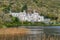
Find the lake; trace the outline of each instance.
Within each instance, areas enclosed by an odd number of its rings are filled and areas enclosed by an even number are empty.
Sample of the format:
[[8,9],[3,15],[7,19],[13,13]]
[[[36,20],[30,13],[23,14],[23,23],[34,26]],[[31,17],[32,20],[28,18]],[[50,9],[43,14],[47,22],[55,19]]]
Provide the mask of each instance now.
[[60,35],[60,26],[49,26],[42,28],[44,29],[44,33],[52,35]]
[[[10,30],[10,28],[5,29],[5,30],[4,29],[0,29],[0,31],[2,30],[4,30],[4,31],[0,32],[0,40],[60,40],[60,26],[22,26],[22,28],[26,28],[29,29],[28,32],[26,34],[22,35],[19,32],[22,32],[22,31],[20,31],[20,29],[21,27],[18,27],[17,30],[15,30],[16,28],[13,28]],[[14,35],[11,34],[6,34],[6,33],[10,33],[11,32],[11,33],[14,33]],[[12,29],[14,29],[14,31]],[[7,30],[7,29],[9,29]],[[9,31],[11,31],[9,32]],[[19,30],[18,29],[19,29]],[[9,31],[8,30],[9,30]],[[8,32],[7,31],[8,31]],[[13,32],[12,31],[13,31]],[[19,31],[19,32],[18,31]],[[14,32],[15,32],[15,33]]]
[[54,35],[60,35],[60,26],[25,26],[27,27],[23,26],[23,27],[33,30],[31,29],[37,30],[35,29],[43,31],[45,34]]

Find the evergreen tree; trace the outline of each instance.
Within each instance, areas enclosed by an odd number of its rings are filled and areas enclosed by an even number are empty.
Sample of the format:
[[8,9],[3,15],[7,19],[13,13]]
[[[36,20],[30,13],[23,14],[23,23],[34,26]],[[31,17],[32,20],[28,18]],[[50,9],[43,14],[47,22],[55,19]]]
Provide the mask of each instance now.
[[26,10],[27,12],[27,4],[26,4],[22,7],[21,11],[23,12],[23,10]]

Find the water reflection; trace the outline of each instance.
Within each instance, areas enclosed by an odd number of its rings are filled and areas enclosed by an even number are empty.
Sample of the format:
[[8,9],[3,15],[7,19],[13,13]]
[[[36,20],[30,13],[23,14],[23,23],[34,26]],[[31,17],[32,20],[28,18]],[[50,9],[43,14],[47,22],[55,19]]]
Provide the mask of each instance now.
[[54,35],[60,35],[60,26],[25,26],[27,27],[23,26],[23,27],[33,30],[31,29],[36,29],[34,30],[35,32],[37,28],[37,30],[42,30],[45,34]]
[[44,27],[44,33],[51,35],[60,35],[60,26],[46,26],[48,27]]
[[[37,26],[28,26],[30,27],[25,27],[31,29],[31,31],[33,31],[32,34],[34,32],[33,36],[34,35],[40,35],[38,36],[40,37],[35,36],[37,37],[34,39],[35,40],[35,39],[38,40],[38,39],[39,38],[39,40],[60,40],[60,26],[43,26],[45,27],[41,26],[43,27]],[[44,33],[40,33],[41,31]],[[37,34],[35,34],[36,32],[37,31]],[[33,39],[32,37],[31,39]],[[34,30],[32,30],[32,29],[33,29]],[[36,30],[36,29],[37,29],[38,30]],[[40,29],[41,29],[41,30],[40,31]],[[31,35],[31,34],[30,33],[30,35]],[[38,32],[39,32],[39,33],[38,33]],[[36,38],[37,38],[37,39],[36,39]]]
[[[27,26],[25,27],[24,25],[24,27],[29,29],[29,33],[28,31],[27,34],[23,35],[14,33],[16,34],[13,35],[9,34],[0,35],[0,40],[60,40],[60,26],[49,26],[45,27],[35,26]],[[46,36],[46,34],[47,34],[47,35]]]

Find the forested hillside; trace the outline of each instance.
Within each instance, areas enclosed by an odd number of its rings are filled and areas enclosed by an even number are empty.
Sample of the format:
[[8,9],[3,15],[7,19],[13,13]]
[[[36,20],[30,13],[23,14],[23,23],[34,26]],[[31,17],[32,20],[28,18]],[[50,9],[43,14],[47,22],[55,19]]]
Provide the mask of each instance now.
[[[7,19],[9,18],[10,20],[8,21],[11,21],[11,16],[9,15],[9,11],[15,12],[19,12],[25,10],[27,10],[29,8],[33,9],[34,11],[34,9],[38,11],[40,14],[41,15],[45,16],[46,18],[50,18],[52,20],[56,20],[54,21],[60,22],[60,0],[0,0],[0,17],[1,21],[0,19],[0,25],[3,25],[6,21],[5,22],[4,18]],[[3,17],[3,15],[4,15],[4,16]],[[8,16],[8,17],[7,18],[7,16]]]

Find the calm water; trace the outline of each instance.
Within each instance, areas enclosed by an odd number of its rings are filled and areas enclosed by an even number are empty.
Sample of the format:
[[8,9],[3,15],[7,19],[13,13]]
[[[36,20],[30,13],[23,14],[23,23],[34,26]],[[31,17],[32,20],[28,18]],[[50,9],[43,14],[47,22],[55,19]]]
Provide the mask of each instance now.
[[54,35],[60,35],[60,26],[48,26],[43,28],[45,33],[47,34]]
[[[43,30],[44,33],[46,33],[46,34],[50,34],[50,35],[60,35],[60,26],[44,26],[44,27],[42,26],[41,28],[40,26],[28,26],[26,28],[33,30],[32,29],[35,29],[36,30],[36,29],[39,30],[40,29]],[[24,26],[25,27],[25,26]],[[36,32],[35,32],[36,33]]]
[[[20,34],[11,36],[7,35],[0,35],[0,40],[60,40],[60,26],[46,26],[42,27],[38,26],[22,26],[31,30],[31,31],[27,33],[27,35],[20,36],[22,35]],[[47,34],[47,35],[46,36],[46,34]],[[59,35],[59,36],[58,37],[58,35]]]

